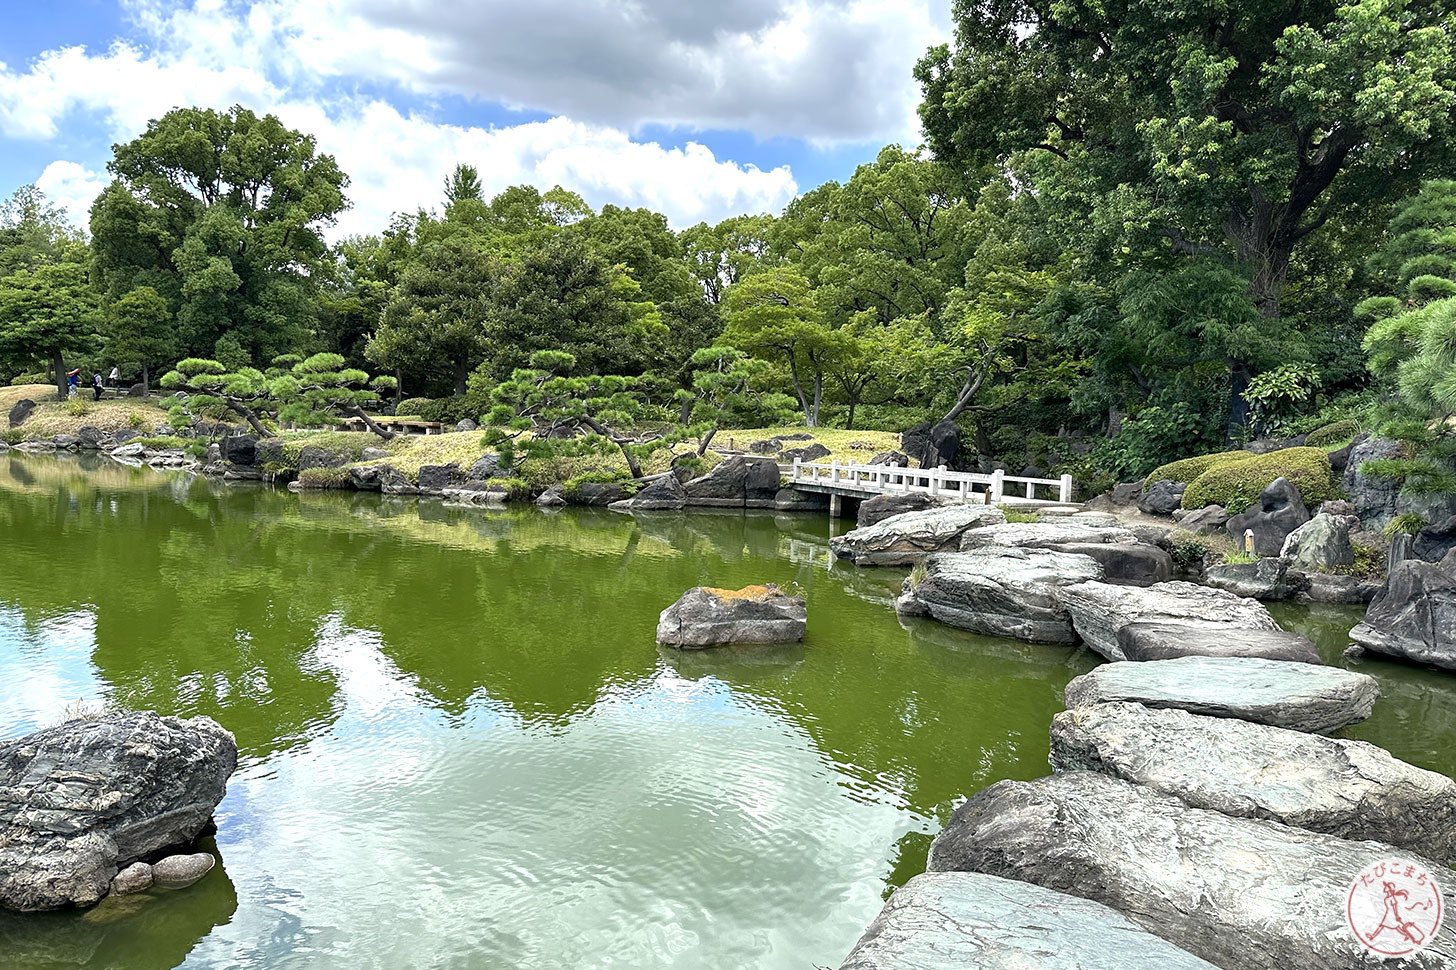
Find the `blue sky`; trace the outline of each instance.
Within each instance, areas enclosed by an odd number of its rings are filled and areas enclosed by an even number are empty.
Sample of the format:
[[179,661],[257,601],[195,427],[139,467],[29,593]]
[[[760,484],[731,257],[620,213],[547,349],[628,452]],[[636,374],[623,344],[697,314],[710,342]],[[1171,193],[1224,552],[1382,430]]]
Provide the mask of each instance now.
[[948,0],[478,0],[450,5],[429,0],[54,0],[45,4],[12,4],[0,40],[0,193],[33,180],[83,222],[86,206],[104,184],[111,144],[136,136],[151,119],[176,105],[249,106],[314,135],[350,174],[352,207],[335,233],[378,231],[393,211],[438,205],[440,181],[458,160],[477,165],[490,191],[520,182],[571,187],[593,204],[649,205],[681,226],[750,211],[777,211],[798,193],[849,174],[887,142],[916,143],[914,58],[947,35]]

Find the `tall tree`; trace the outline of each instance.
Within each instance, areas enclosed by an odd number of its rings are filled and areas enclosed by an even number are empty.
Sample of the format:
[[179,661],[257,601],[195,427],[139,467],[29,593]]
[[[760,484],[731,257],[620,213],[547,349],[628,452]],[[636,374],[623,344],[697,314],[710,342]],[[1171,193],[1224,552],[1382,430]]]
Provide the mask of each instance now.
[[[1330,221],[1371,215],[1451,157],[1456,99],[1456,30],[1449,4],[1435,0],[1347,0],[1343,3],[1282,0],[1250,5],[1176,0],[1164,3],[1044,4],[1019,0],[956,0],[956,47],[934,47],[916,68],[925,95],[920,114],[936,156],[967,170],[1008,161],[1045,194],[1082,213],[1082,222],[1109,255],[1149,250],[1155,238],[1187,255],[1221,255],[1235,262],[1263,319],[1278,319],[1295,249]],[[1251,362],[1231,357],[1230,418],[1241,425]]]
[[194,108],[176,109],[153,121],[140,137],[116,147],[109,168],[115,179],[92,205],[91,226],[100,281],[114,299],[139,286],[150,286],[170,302],[186,352],[209,352],[224,335],[234,337],[254,359],[268,360],[308,339],[315,317],[317,280],[328,251],[322,233],[348,205],[343,192],[348,180],[331,156],[317,154],[314,138],[285,127],[274,115],[261,116],[237,106],[225,112]]
[[54,204],[33,184],[19,186],[0,206],[0,278],[21,269],[33,269],[41,264],[58,262],[70,245],[83,241],[81,235],[71,224],[64,211]]
[[66,359],[73,354],[88,352],[95,347],[101,319],[99,300],[88,279],[82,253],[76,252],[63,261],[20,270],[0,279],[0,358],[18,364],[30,365],[38,361],[47,361],[53,366],[59,400],[66,399]]
[[723,342],[759,357],[782,362],[788,371],[794,393],[799,402],[807,425],[815,428],[819,423],[826,374],[844,349],[844,343],[826,323],[809,283],[798,270],[791,267],[777,267],[747,277],[728,290],[722,307],[726,324]]
[[179,349],[175,337],[171,312],[166,302],[153,288],[144,286],[129,292],[112,304],[107,315],[106,340],[106,353],[109,359],[119,364],[132,364],[140,368],[144,393],[150,393],[150,374],[154,367],[174,359]]
[[474,166],[464,163],[459,163],[455,167],[446,179],[444,188],[447,207],[465,201],[484,202],[483,190],[478,171]]

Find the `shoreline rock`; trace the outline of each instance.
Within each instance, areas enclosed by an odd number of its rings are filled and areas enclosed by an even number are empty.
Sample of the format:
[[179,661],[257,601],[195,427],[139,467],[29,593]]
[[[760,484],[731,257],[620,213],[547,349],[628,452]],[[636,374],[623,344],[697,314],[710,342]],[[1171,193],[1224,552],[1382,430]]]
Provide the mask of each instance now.
[[1399,562],[1391,572],[1385,588],[1374,597],[1363,620],[1350,630],[1350,637],[1359,646],[1376,653],[1433,665],[1449,670],[1456,670],[1456,551],[1437,564],[1412,559]]
[[1118,632],[1125,625],[1139,620],[1190,621],[1223,625],[1232,637],[1244,630],[1278,631],[1279,627],[1264,607],[1255,601],[1218,590],[1182,581],[1172,581],[1145,587],[1122,586],[1101,582],[1088,582],[1061,588],[1059,596],[1070,612],[1076,631],[1089,647],[1110,660],[1120,661],[1127,659],[1118,641]]
[[871,526],[856,529],[830,540],[830,546],[836,556],[850,559],[861,566],[893,566],[913,564],[936,552],[956,550],[965,531],[981,527],[1006,525],[1005,515],[997,507],[981,505],[950,505],[921,511],[907,512],[889,517]]

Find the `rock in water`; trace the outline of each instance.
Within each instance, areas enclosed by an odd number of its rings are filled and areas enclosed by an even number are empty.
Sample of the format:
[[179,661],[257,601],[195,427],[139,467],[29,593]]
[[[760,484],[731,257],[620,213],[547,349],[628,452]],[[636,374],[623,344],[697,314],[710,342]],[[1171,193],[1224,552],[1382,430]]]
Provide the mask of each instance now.
[[121,870],[113,879],[110,888],[110,895],[124,895],[143,891],[151,887],[154,881],[152,866],[144,862],[135,862]]
[[912,511],[920,511],[936,507],[939,503],[923,492],[907,492],[905,493],[888,493],[877,495],[865,500],[861,503],[857,514],[856,523],[858,527],[872,526],[892,516]]
[[[1002,781],[979,793],[961,807],[931,846],[929,868],[933,871],[973,871],[1016,879],[1099,902],[1123,913],[1150,932],[1227,970],[1354,970],[1379,965],[1346,928],[1346,905],[1351,880],[1367,865],[1397,853],[1387,845],[1346,840],[1275,823],[1191,808],[1177,799],[1095,773],[1074,771],[1031,782]],[[1456,960],[1456,930],[1449,919],[1437,938],[1421,953],[1402,961],[1402,968],[1450,968]],[[1448,908],[1456,902],[1456,872],[1430,862]]]
[[1229,519],[1225,527],[1238,547],[1243,549],[1246,531],[1252,530],[1254,537],[1254,551],[1258,556],[1278,557],[1288,535],[1311,519],[1298,488],[1285,478],[1279,477],[1263,489],[1257,503],[1246,511]]
[[1117,633],[1119,647],[1129,661],[1155,661],[1187,656],[1250,657],[1320,664],[1322,660],[1314,643],[1301,635],[1280,630],[1240,630],[1232,636],[1224,625],[1198,622],[1138,621],[1122,626]]
[[1242,817],[1261,818],[1349,839],[1378,841],[1414,851],[1448,865],[1456,858],[1456,780],[1402,762],[1383,749],[1363,741],[1335,739],[1234,719],[1206,717],[1174,709],[1155,709],[1132,703],[1110,703],[1077,708],[1057,714],[1051,727],[1051,763],[1055,771],[1096,771],[1179,798],[1188,805]]
[[780,472],[776,459],[735,456],[716,466],[705,475],[687,482],[685,486],[686,504],[695,506],[767,508],[772,507],[775,496],[780,487]]
[[660,615],[657,636],[657,643],[688,649],[698,649],[719,644],[780,643],[802,640],[805,631],[807,614],[804,599],[785,595],[773,584],[732,590],[698,587],[690,590]]
[[1351,640],[1372,651],[1456,670],[1456,552],[1448,554],[1439,565],[1411,559],[1398,563],[1390,573],[1386,586],[1372,601],[1363,620],[1350,631]]
[[1209,566],[1205,572],[1205,581],[1209,586],[1241,596],[1267,600],[1285,600],[1308,589],[1308,577],[1305,573],[1289,569],[1291,561],[1283,558],[1264,557],[1252,563],[1226,563]]
[[1235,718],[1312,733],[1327,733],[1368,718],[1380,691],[1375,678],[1339,668],[1253,658],[1196,657],[1105,665],[1072,680],[1065,689],[1068,707],[1123,701],[1131,701],[1158,708],[1176,708],[1210,716]]
[[626,511],[643,510],[647,511],[682,510],[686,503],[686,494],[682,482],[674,475],[668,474],[658,479],[630,498],[612,503],[611,508],[618,511]]
[[120,866],[166,847],[190,843],[208,822],[236,765],[237,751],[233,736],[207,717],[180,719],[148,713],[120,713],[92,719],[77,719],[0,745],[0,906],[24,911],[93,904],[105,895]]
[[175,889],[185,888],[195,883],[214,867],[215,859],[210,853],[201,852],[197,853],[171,855],[161,859],[152,866],[153,882],[158,888]]
[[1028,970],[1033,967],[1060,970],[1216,970],[1212,965],[1143,930],[1125,917],[1103,905],[1022,882],[977,873],[959,872],[930,872],[915,877],[894,893],[839,970]]
[[1048,550],[988,547],[965,553],[941,553],[928,558],[925,578],[917,583],[906,581],[906,591],[897,604],[897,611],[907,615],[927,614],[942,623],[979,633],[1034,642],[1071,643],[1076,641],[1070,615],[1057,596],[1059,586],[1102,578],[1102,569],[1093,558]]
[[1187,582],[1165,582],[1142,588],[1090,582],[1063,588],[1060,595],[1071,614],[1077,633],[1096,651],[1111,660],[1127,660],[1118,642],[1118,632],[1124,625],[1140,620],[1189,621],[1223,625],[1231,637],[1243,630],[1279,630],[1278,626],[1266,609],[1256,601]]
[[955,550],[966,530],[985,526],[1005,524],[1005,515],[995,506],[971,505],[956,505],[894,515],[871,526],[855,529],[831,540],[831,548],[838,557],[852,559],[857,565],[908,565],[919,561],[934,552]]
[[1069,542],[1050,547],[1064,552],[1089,556],[1100,563],[1108,580],[1142,586],[1149,586],[1171,580],[1175,564],[1170,554],[1153,544],[1139,541],[1135,542]]

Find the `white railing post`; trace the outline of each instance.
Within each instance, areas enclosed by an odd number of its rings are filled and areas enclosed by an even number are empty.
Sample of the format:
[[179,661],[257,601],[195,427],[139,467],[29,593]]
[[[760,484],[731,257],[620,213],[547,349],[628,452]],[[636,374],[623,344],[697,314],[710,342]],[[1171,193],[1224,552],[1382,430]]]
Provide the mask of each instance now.
[[992,480],[990,486],[990,490],[991,504],[996,504],[1002,501],[1004,494],[1004,483],[1005,473],[1003,469],[995,469],[991,476]]
[[840,472],[838,460],[831,461],[831,484],[838,484],[840,477]]
[[1026,486],[1026,497],[1029,501],[1035,499],[1035,494],[1036,482],[1033,480],[1028,480]]
[[940,491],[941,477],[946,470],[946,466],[942,465],[932,471],[930,477],[928,485],[928,491],[931,496],[938,496]]
[[791,477],[791,482],[798,482],[801,474],[801,458],[796,456],[793,460],[792,466]]
[[1071,474],[1065,474],[1060,477],[1059,501],[1065,504],[1072,502],[1073,486],[1073,480]]

